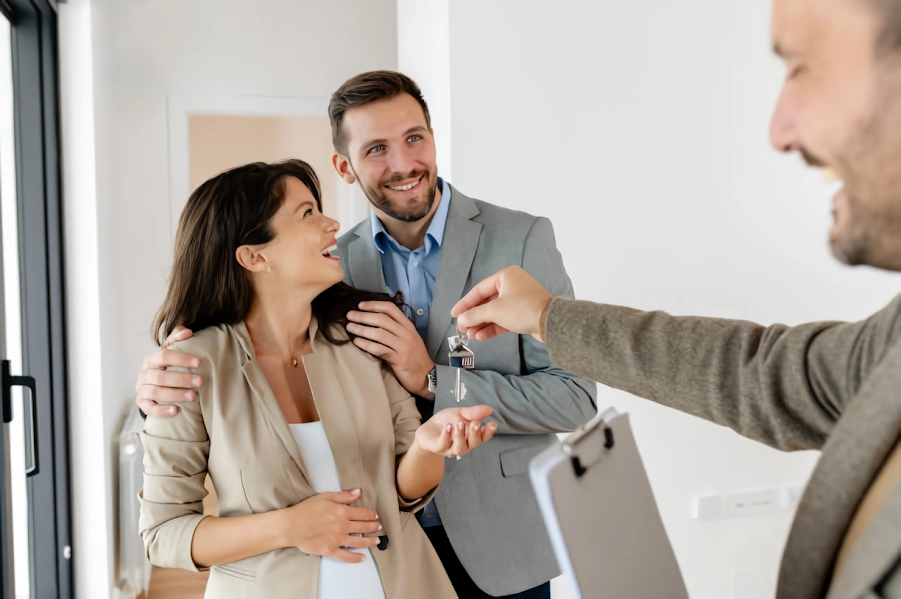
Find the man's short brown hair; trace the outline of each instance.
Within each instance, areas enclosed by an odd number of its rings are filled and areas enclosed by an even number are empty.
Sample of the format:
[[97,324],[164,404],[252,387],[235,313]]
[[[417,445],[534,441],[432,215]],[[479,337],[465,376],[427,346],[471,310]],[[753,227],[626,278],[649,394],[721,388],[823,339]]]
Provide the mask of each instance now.
[[382,70],[362,73],[347,80],[332,94],[328,109],[334,147],[337,153],[347,155],[347,138],[342,128],[343,117],[347,110],[380,100],[392,98],[405,93],[415,98],[422,108],[427,126],[431,129],[429,110],[419,87],[412,79],[398,72]]

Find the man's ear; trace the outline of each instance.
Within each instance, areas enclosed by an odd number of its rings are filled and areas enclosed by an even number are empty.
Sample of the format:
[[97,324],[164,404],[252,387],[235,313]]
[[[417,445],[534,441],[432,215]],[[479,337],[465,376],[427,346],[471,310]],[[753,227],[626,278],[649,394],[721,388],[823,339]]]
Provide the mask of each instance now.
[[267,262],[265,257],[262,253],[263,246],[243,245],[236,249],[235,256],[237,261],[242,267],[251,272],[271,272],[270,266]]
[[336,171],[339,175],[346,183],[351,184],[355,183],[355,177],[351,168],[349,160],[344,156],[338,153],[335,153],[332,158],[332,163]]

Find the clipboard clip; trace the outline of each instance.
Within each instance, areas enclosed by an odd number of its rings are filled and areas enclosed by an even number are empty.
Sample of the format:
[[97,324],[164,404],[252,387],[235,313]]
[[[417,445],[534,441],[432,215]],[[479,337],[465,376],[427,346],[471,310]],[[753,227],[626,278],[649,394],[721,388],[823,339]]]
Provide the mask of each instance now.
[[581,478],[587,471],[590,464],[584,464],[580,458],[576,453],[576,445],[584,438],[600,426],[603,426],[604,438],[604,448],[608,450],[612,449],[615,443],[612,427],[610,428],[609,423],[619,415],[616,409],[611,407],[596,416],[582,425],[562,442],[562,450],[570,457],[574,472],[577,478]]

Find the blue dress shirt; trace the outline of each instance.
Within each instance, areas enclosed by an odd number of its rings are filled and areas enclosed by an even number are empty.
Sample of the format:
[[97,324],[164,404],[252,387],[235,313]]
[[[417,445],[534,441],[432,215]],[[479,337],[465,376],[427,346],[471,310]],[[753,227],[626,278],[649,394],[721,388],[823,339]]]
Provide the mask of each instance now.
[[[400,291],[408,308],[407,315],[413,322],[421,338],[425,341],[432,297],[436,279],[439,271],[441,250],[451,197],[451,187],[440,177],[438,183],[441,189],[441,200],[427,231],[423,246],[415,250],[411,250],[403,246],[390,236],[374,213],[371,216],[372,232],[375,245],[381,255],[381,261],[386,284],[392,294]],[[433,526],[442,524],[433,501],[422,510],[421,526]]]

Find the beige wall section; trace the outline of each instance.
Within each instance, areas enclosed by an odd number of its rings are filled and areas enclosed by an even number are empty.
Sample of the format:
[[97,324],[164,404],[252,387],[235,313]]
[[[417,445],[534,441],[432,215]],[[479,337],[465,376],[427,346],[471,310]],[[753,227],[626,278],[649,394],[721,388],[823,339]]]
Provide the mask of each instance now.
[[193,192],[204,181],[227,169],[256,161],[273,162],[289,158],[297,158],[305,161],[311,165],[320,179],[322,190],[323,213],[336,219],[338,213],[337,186],[340,181],[331,164],[333,150],[328,118],[232,116],[226,115],[190,115],[188,121],[189,131],[190,187]]

